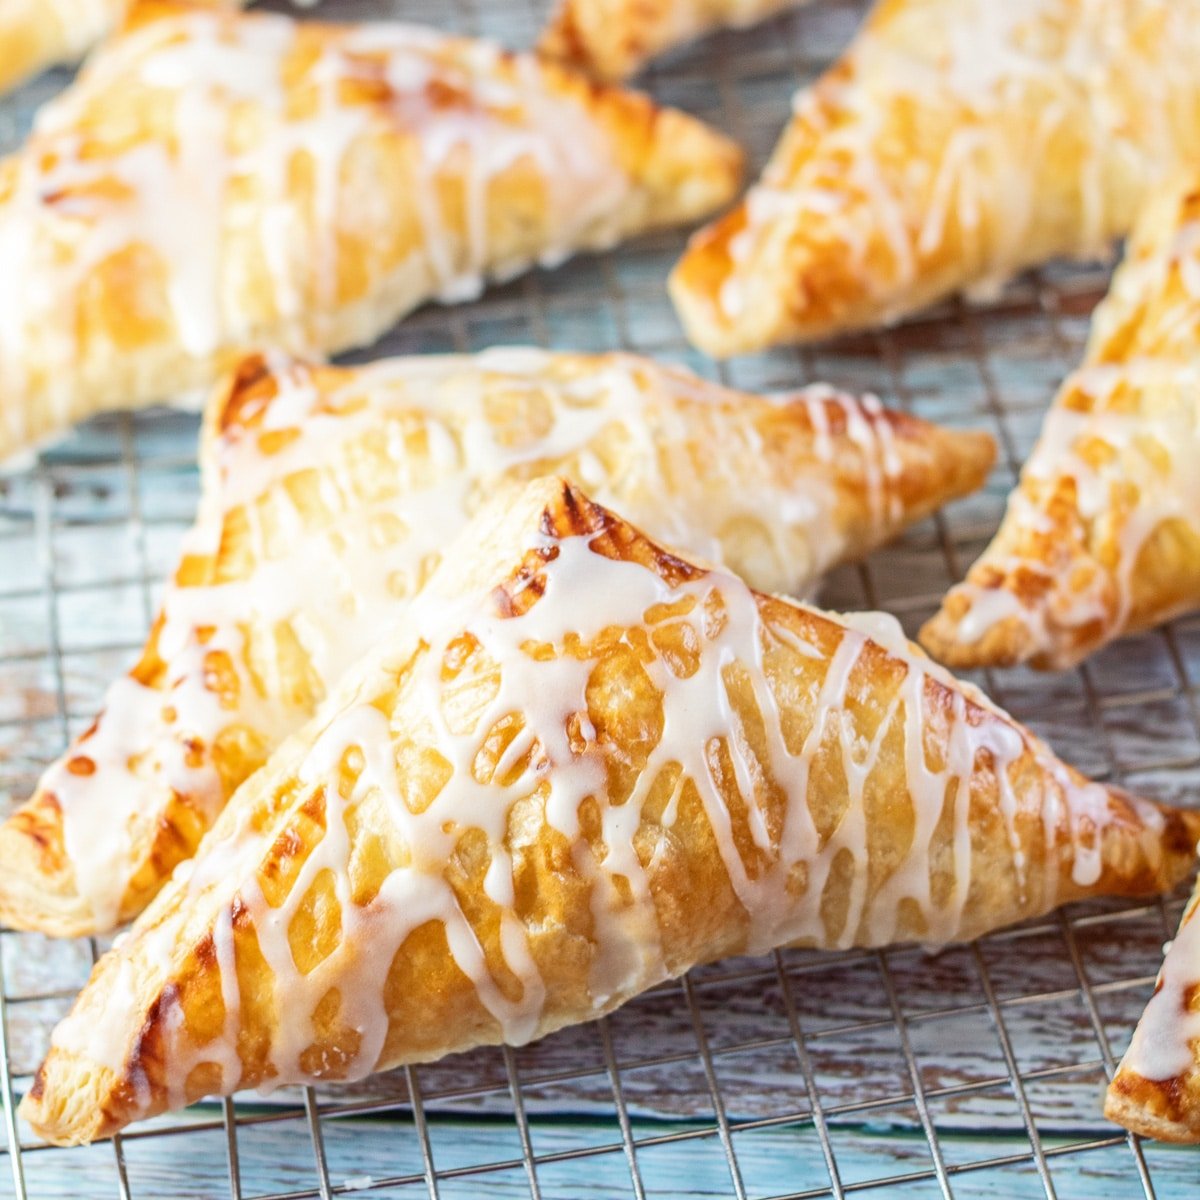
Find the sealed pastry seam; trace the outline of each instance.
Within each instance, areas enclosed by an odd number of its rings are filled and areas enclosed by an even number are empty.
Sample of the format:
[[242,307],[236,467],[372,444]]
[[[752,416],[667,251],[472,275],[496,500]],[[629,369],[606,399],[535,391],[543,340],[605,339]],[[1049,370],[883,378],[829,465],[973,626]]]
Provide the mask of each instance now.
[[233,798],[187,872],[179,872],[95,973],[54,1042],[21,1111],[52,1142],[87,1141],[204,1094],[318,1079],[341,1079],[490,1042],[519,1043],[607,1011],[648,987],[711,958],[787,944],[840,947],[961,940],[1087,894],[1142,894],[1173,885],[1189,866],[1200,820],[1083,780],[1011,719],[920,655],[882,615],[856,622],[752,591],[734,576],[664,550],[565,483],[543,479],[482,509],[388,637],[343,680],[336,695]]

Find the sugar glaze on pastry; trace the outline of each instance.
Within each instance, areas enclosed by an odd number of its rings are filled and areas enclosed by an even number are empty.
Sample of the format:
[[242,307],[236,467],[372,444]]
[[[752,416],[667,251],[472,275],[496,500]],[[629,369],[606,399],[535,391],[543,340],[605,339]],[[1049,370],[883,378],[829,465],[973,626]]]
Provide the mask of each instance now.
[[1181,919],[1179,930],[1167,951],[1154,991],[1108,1091],[1104,1111],[1109,1118],[1138,1133],[1170,1142],[1200,1143],[1200,918],[1200,883]]
[[1187,867],[1200,820],[1083,780],[1015,722],[927,660],[880,614],[859,623],[754,592],[735,576],[665,551],[567,485],[544,478],[485,507],[392,631],[342,682],[335,697],[234,796],[189,869],[181,870],[97,970],[54,1041],[21,1112],[53,1142],[85,1141],[202,1094],[361,1074],[494,1041],[518,1043],[605,1012],[653,984],[715,957],[791,944],[832,947],[962,939],[1086,894],[1141,892],[1171,885]]
[[107,929],[135,915],[197,842],[234,789],[301,722],[429,574],[471,513],[503,481],[557,470],[579,480],[670,543],[733,566],[770,591],[802,591],[837,561],[864,553],[946,500],[981,485],[995,452],[987,435],[947,431],[820,386],[775,400],[732,391],[630,355],[585,356],[506,348],[471,357],[413,357],[346,369],[313,366],[284,356],[250,358],[216,395],[206,417],[200,514],[139,664],[110,690],[98,721],[45,775],[33,799],[0,829],[0,914],[9,925],[65,934]]
[[954,666],[1005,665],[1026,661],[1050,669],[1070,666],[1123,633],[1144,629],[1200,604],[1200,337],[1200,180],[1190,171],[1149,203],[1107,297],[1096,313],[1083,364],[1061,386],[994,540],[922,633],[922,640],[935,655]]
[[485,278],[510,276],[536,263],[555,264],[577,250],[603,248],[644,229],[694,219],[728,199],[739,178],[740,152],[698,121],[635,94],[597,86],[553,64],[476,41],[400,24],[330,25],[265,14],[215,13],[152,1],[137,8],[128,30],[93,57],[75,84],[41,110],[28,145],[0,165],[0,299],[0,458],[96,411],[161,401],[210,384],[240,351],[263,344],[320,353],[368,343],[423,300],[473,297]]
[[1175,166],[1200,155],[1200,2],[1187,0],[881,0],[843,58],[812,87],[797,93],[791,119],[760,181],[730,214],[696,234],[671,279],[672,294],[691,339],[710,353],[733,354],[782,342],[814,339],[899,318],[963,288],[987,291],[1020,270],[1059,255],[1093,257],[1129,230],[1141,203]]

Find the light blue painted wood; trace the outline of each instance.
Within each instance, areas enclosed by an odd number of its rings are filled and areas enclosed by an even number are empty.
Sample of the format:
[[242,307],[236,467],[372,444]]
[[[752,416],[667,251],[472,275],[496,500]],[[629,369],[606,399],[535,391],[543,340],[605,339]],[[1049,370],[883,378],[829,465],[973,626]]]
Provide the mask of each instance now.
[[[1042,1189],[995,1028],[1001,1019],[1012,1041],[1057,1194],[1065,1200],[1143,1196],[1130,1147],[1099,1115],[1105,1045],[1118,1055],[1139,1012],[1182,897],[1166,908],[1095,905],[1071,911],[1070,928],[1101,1017],[1098,1039],[1058,924],[986,939],[980,952],[900,950],[887,955],[929,1115],[954,1196],[974,1200],[1040,1195]],[[90,721],[106,682],[132,660],[146,623],[142,591],[168,569],[195,502],[194,417],[164,412],[93,420],[48,451],[53,542],[39,546],[31,516],[39,481],[21,472],[0,483],[0,799],[20,800],[63,743],[57,686],[63,686],[70,729]],[[622,344],[755,389],[789,388],[813,376],[880,391],[930,419],[1001,430],[1026,447],[1054,386],[1079,351],[1088,301],[1106,286],[1104,271],[1071,269],[1073,307],[1053,334],[1028,285],[1017,284],[1002,308],[980,319],[997,396],[949,321],[889,334],[899,369],[862,344],[818,348],[804,361],[791,352],[752,356],[718,368],[685,345],[661,287],[683,238],[667,235],[493,291],[476,305],[419,312],[385,340],[377,353],[464,349],[534,338],[531,305],[550,344],[580,350]],[[915,1173],[918,1179],[857,1194],[921,1198],[941,1195],[877,960],[870,956],[784,955],[841,1181],[850,1186]],[[1116,770],[1148,794],[1189,803],[1200,793],[1200,768],[1177,765],[1200,754],[1174,658],[1200,679],[1200,622],[1180,622],[1170,648],[1158,633],[1113,646],[1090,664],[1094,688],[1111,702],[1101,725],[1076,675],[1038,677],[1020,671],[989,681],[1000,700],[1094,773]],[[829,1173],[790,1033],[781,986],[769,963],[721,965],[695,974],[698,1001],[746,1195],[762,1197],[829,1186]],[[689,1018],[677,989],[665,988],[632,1004],[610,1022],[641,1180],[650,1197],[729,1197],[734,1189]],[[677,55],[651,78],[652,90],[729,126],[760,163],[776,136],[801,55],[810,74],[850,36],[864,3],[826,0],[787,19]],[[599,1033],[588,1027],[564,1032],[516,1055],[541,1195],[574,1200],[634,1194]],[[500,1053],[486,1050],[419,1069],[441,1197],[527,1197],[531,1191]],[[1,936],[15,1069],[25,1087],[55,1022],[90,965],[88,946],[8,933]],[[228,1197],[227,1143],[218,1108],[206,1105],[154,1125],[187,1127],[185,1134],[128,1137],[121,1146],[132,1197]],[[361,1196],[425,1196],[425,1181],[376,1189],[374,1181],[423,1173],[421,1142],[408,1114],[322,1121],[332,1185]],[[831,606],[853,608],[873,601],[899,610],[911,632],[947,580],[945,556],[929,523],[864,566],[836,572],[822,595]],[[281,1111],[278,1102],[239,1101],[237,1142],[244,1196],[315,1188],[314,1153],[301,1109]],[[330,10],[349,19],[388,12],[529,43],[541,17],[541,0],[339,0]],[[23,1156],[30,1197],[118,1196],[115,1148],[106,1144],[80,1150],[31,1149]],[[1012,476],[1002,463],[985,491],[950,508],[945,519],[964,562],[996,525]],[[1147,1144],[1143,1149],[1159,1200],[1188,1200],[1200,1194],[1200,1153]],[[34,111],[67,77],[58,72],[0,106],[0,147],[14,144]],[[69,594],[56,607],[65,649],[61,682],[50,654],[49,607],[41,588],[44,551]],[[359,1098],[396,1104],[408,1096],[402,1075],[323,1092],[322,1103]],[[1163,698],[1152,711],[1121,696],[1150,688]],[[989,1012],[981,984],[981,963],[1002,1005]],[[129,521],[134,487],[147,522],[140,534]],[[743,1128],[742,1124],[797,1113],[792,1124]],[[8,1171],[0,1169],[0,1198],[13,1195]],[[973,1164],[1011,1157],[1019,1161],[976,1170]],[[738,110],[718,110],[732,90]],[[731,89],[710,85],[719,70]]]
[[[411,1122],[394,1120],[326,1121],[324,1131],[332,1185],[360,1197],[426,1195],[419,1143]],[[631,1174],[616,1125],[564,1119],[533,1123],[545,1156],[571,1152],[582,1146],[606,1144],[614,1148],[579,1160],[540,1162],[536,1170],[544,1200],[575,1200],[632,1195]],[[439,1173],[514,1160],[509,1170],[439,1177],[442,1197],[529,1197],[529,1183],[512,1122],[434,1120],[431,1134]],[[224,1135],[217,1131],[157,1140],[126,1141],[123,1148],[133,1197],[215,1197],[228,1195]],[[925,1177],[866,1191],[866,1195],[928,1196],[939,1195],[928,1146],[919,1132],[859,1125],[836,1130],[834,1138],[843,1185],[925,1172]],[[762,1197],[829,1186],[828,1172],[815,1134],[810,1127],[749,1131],[736,1135],[736,1154],[747,1196]],[[726,1197],[734,1194],[728,1163],[715,1133],[703,1137],[640,1147],[635,1156],[646,1194],[655,1198]],[[1030,1154],[1027,1140],[981,1132],[952,1136],[941,1142],[954,1194],[962,1200],[1005,1200],[1040,1193],[1040,1184],[1030,1159],[981,1170],[955,1170],[965,1164]],[[240,1132],[239,1149],[244,1195],[307,1190],[316,1186],[311,1147],[300,1119],[286,1124]],[[101,1146],[82,1151],[45,1151],[25,1158],[30,1195],[51,1200],[117,1196],[112,1148]],[[1048,1141],[1053,1182],[1062,1200],[1110,1200],[1143,1195],[1130,1171],[1126,1146],[1105,1146],[1059,1158],[1052,1152],[1064,1142]],[[1155,1146],[1150,1153],[1159,1200],[1194,1200],[1199,1184],[1194,1150]],[[674,1122],[636,1125],[637,1139],[701,1129],[696,1125]],[[384,1186],[384,1181],[411,1174],[416,1181]]]

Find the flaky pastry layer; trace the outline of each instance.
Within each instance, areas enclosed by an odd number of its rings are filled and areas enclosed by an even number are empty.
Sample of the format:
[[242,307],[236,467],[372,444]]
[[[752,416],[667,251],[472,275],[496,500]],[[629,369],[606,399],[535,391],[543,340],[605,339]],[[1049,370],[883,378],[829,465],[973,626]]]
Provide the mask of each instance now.
[[246,350],[267,345],[324,354],[369,343],[421,302],[472,298],[488,280],[559,262],[577,251],[603,249],[644,230],[694,220],[729,200],[739,181],[741,154],[730,141],[682,112],[660,108],[645,96],[598,85],[553,62],[402,23],[333,24],[143,0],[124,31],[92,57],[74,84],[42,109],[27,144],[0,166],[0,458],[40,442],[68,424],[104,410],[162,402],[208,386]]
[[802,592],[833,564],[871,549],[944,501],[980,486],[992,462],[993,444],[987,435],[950,432],[822,386],[776,400],[732,391],[631,355],[565,355],[509,348],[476,356],[404,358],[350,369],[320,367],[279,355],[248,358],[211,400],[201,450],[203,485],[199,516],[139,663],[111,687],[97,722],[46,772],[33,798],[0,828],[0,918],[10,925],[58,934],[93,933],[135,916],[200,839],[235,788],[303,721],[426,578],[469,517],[503,482],[558,471],[580,481],[666,542],[732,566],[766,590]]
[[1154,995],[1140,1020],[1131,1043],[1108,1090],[1105,1103],[1105,1116],[1133,1131],[1162,1141],[1200,1144],[1200,918],[1200,886],[1199,882],[1156,981]]
[[921,633],[923,643],[939,658],[955,667],[1028,663],[1051,670],[1071,666],[1114,639],[1195,608],[1200,600],[1200,347],[1200,179],[1191,170],[1148,204],[1108,295],[1096,313],[1083,364],[1062,384],[993,541]]
[[754,592],[735,576],[667,551],[563,481],[543,479],[496,498],[476,516],[392,631],[343,679],[336,694],[231,800],[187,873],[178,873],[93,974],[23,1101],[22,1114],[41,1135],[59,1144],[92,1140],[141,1117],[235,1088],[342,1079],[487,1043],[520,1043],[608,1011],[645,989],[711,958],[793,944],[839,948],[964,939],[1085,895],[1149,893],[1173,885],[1190,866],[1200,819],[1082,779],[1017,723],[923,657],[881,613],[846,619]]
[[897,319],[964,288],[986,293],[1014,273],[1058,255],[1093,256],[1128,231],[1142,202],[1175,166],[1200,156],[1200,0],[881,0],[843,58],[812,87],[797,94],[790,120],[761,180],[727,216],[695,235],[671,279],[672,296],[691,339],[710,354],[729,355],[783,342],[806,341]]

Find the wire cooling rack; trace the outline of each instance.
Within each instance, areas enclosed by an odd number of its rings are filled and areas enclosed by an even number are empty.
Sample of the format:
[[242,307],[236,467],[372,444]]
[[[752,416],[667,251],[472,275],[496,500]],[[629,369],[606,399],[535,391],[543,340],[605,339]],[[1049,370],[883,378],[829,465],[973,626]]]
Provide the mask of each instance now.
[[[914,948],[834,955],[791,952],[715,965],[640,998],[608,1019],[519,1050],[486,1050],[347,1087],[298,1091],[271,1105],[254,1096],[193,1108],[87,1150],[44,1147],[14,1114],[50,1034],[103,946],[0,931],[0,1090],[4,1111],[0,1195],[286,1200],[337,1195],[459,1197],[845,1197],[1195,1197],[1200,1171],[1196,1153],[1137,1141],[1099,1117],[1103,1086],[1128,1038],[1183,905],[1182,895],[1151,905],[1094,903],[933,956]],[[514,342],[587,350],[622,347],[685,363],[703,374],[752,389],[789,388],[817,378],[882,394],[888,401],[947,424],[993,429],[1003,452],[988,489],[915,529],[899,544],[829,579],[822,595],[829,606],[889,608],[912,633],[990,535],[1055,385],[1081,352],[1089,312],[1105,288],[1107,267],[1048,271],[1022,280],[985,312],[956,303],[906,327],[818,348],[761,355],[718,366],[688,349],[663,293],[663,280],[683,241],[667,235],[492,290],[477,304],[418,312],[375,352],[470,350]],[[164,412],[98,419],[65,438],[29,469],[0,480],[0,810],[27,796],[40,770],[92,717],[106,682],[132,661],[196,499],[195,417]],[[1200,620],[1184,621],[1108,649],[1078,671],[1049,678],[1020,670],[981,677],[980,683],[1084,770],[1160,798],[1187,803],[1200,773]],[[824,0],[748,34],[717,37],[651,72],[649,89],[728,128],[761,164],[777,134],[791,89],[820,70],[850,37],[865,7],[857,0]],[[393,14],[529,45],[543,16],[541,3],[409,0],[390,5],[338,0],[337,15]],[[64,83],[62,74],[43,79],[0,108],[0,146],[15,145],[35,105]]]

